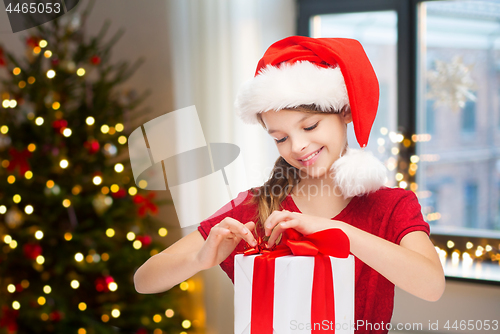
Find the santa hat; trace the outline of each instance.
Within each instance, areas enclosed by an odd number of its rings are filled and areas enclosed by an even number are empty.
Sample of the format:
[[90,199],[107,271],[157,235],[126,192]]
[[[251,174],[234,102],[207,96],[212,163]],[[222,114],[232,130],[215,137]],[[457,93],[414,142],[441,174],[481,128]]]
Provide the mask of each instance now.
[[[342,38],[313,38],[301,36],[291,36],[272,44],[258,63],[254,78],[244,83],[237,95],[235,106],[240,117],[247,123],[258,123],[257,114],[268,111],[314,104],[322,111],[340,110],[346,105],[350,106],[356,138],[362,149],[367,145],[371,129],[378,109],[379,93],[378,81],[372,66],[361,45],[357,40]],[[385,166],[368,151],[348,149],[345,155],[338,159],[333,166],[337,183],[345,197],[351,197],[374,191],[383,186],[387,179]]]

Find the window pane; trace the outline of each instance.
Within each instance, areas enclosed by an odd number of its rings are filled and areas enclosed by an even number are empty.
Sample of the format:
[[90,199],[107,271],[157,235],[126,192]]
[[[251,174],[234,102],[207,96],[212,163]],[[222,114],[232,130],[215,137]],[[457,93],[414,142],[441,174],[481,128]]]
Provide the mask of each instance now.
[[467,101],[462,109],[462,131],[465,132],[474,132],[476,127],[475,126],[476,115],[475,117],[476,110],[476,105],[475,101]]
[[419,196],[424,215],[433,226],[433,232],[439,232],[441,228],[476,229],[499,230],[500,176],[500,84],[500,3],[493,1],[429,1],[422,4],[420,15],[419,63],[418,132],[430,134],[425,141],[418,142],[417,151],[420,159],[417,177]]
[[464,216],[465,220],[464,223],[466,227],[474,227],[474,223],[478,218],[478,185],[475,183],[467,183],[465,189],[465,209]]
[[426,128],[425,132],[429,134],[434,134],[435,123],[434,116],[434,106],[436,102],[436,101],[432,99],[428,99],[426,102],[426,106],[425,114],[426,112],[425,119]]
[[[389,169],[395,173],[398,151],[392,149],[398,147],[396,132],[397,128],[397,17],[396,11],[377,11],[357,13],[317,15],[311,18],[310,29],[312,37],[340,37],[357,39],[363,46],[373,66],[379,81],[380,89],[380,97],[378,113],[372,129],[367,149],[373,152],[380,160],[385,162]],[[348,134],[349,147],[360,148],[355,138],[353,129],[351,125]],[[394,177],[390,177],[389,186],[395,186]]]

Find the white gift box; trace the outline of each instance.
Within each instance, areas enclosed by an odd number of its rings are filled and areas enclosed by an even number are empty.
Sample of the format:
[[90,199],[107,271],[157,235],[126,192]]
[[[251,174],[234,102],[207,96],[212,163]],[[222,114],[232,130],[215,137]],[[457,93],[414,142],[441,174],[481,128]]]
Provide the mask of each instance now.
[[[334,326],[327,321],[317,324],[311,323],[311,301],[315,258],[311,256],[288,256],[275,258],[274,291],[273,320],[273,334],[302,334],[311,333],[311,328],[322,329],[330,329]],[[340,258],[330,257],[332,267],[334,287],[335,333],[340,334],[354,333],[354,256],[349,254],[348,258]],[[252,288],[254,259],[261,254],[245,256],[239,253],[235,257],[234,276],[235,334],[251,334]]]

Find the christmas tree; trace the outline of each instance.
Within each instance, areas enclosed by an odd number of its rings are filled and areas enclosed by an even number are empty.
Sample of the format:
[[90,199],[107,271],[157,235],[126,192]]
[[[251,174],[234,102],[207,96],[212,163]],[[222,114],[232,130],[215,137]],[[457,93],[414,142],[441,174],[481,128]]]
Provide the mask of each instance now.
[[0,119],[0,333],[185,333],[196,330],[197,322],[191,323],[186,313],[189,283],[185,282],[161,295],[140,295],[133,287],[133,274],[141,264],[164,247],[158,241],[168,233],[153,217],[159,203],[154,198],[154,193],[145,191],[135,186],[128,158],[127,137],[134,130],[125,126],[124,115],[138,107],[148,94],[126,94],[116,88],[137,70],[142,60],[130,65],[126,62],[110,64],[110,51],[121,35],[121,30],[106,43],[104,39],[109,23],[105,24],[97,36],[87,39],[84,29],[90,6],[80,13],[76,11],[28,31],[25,57],[19,59],[0,44],[0,94],[1,98]]

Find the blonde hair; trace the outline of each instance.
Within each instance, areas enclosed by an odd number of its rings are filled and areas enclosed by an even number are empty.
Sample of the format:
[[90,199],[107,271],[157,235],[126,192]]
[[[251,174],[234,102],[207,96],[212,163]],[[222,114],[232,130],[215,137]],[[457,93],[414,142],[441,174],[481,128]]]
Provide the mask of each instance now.
[[[265,242],[269,237],[265,237],[263,224],[274,210],[281,210],[281,204],[291,192],[294,186],[300,182],[299,170],[295,167],[289,164],[281,155],[276,161],[274,166],[270,174],[270,178],[260,187],[252,189],[254,195],[250,203],[258,204],[258,216],[256,219],[255,232],[257,236],[261,236]],[[296,111],[313,113],[332,114],[337,114],[343,111],[348,106],[345,106],[340,110],[323,111],[315,105],[301,105],[293,108],[286,108],[282,110]],[[263,121],[260,112],[257,116],[259,122],[265,129],[266,127]],[[279,243],[281,239],[281,234],[276,242]]]

